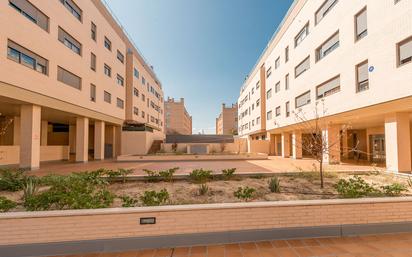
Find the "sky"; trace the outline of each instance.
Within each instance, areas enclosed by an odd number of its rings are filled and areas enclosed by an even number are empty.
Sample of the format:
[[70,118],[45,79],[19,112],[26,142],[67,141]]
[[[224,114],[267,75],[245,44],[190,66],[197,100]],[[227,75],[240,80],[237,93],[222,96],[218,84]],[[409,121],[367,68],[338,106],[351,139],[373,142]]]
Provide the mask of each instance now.
[[154,70],[162,84],[165,97],[184,98],[186,107],[193,120],[193,134],[202,131],[207,134],[215,134],[215,120],[221,109],[222,102],[230,105],[236,102],[243,82],[253,67],[289,8],[294,0],[105,0],[109,6],[150,64],[154,66]]

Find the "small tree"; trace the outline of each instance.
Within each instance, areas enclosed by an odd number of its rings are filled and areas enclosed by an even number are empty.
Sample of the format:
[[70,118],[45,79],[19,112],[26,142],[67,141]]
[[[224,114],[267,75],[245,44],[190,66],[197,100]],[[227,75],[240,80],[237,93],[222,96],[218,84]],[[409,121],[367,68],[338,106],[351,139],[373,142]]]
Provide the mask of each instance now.
[[301,142],[295,142],[295,147],[299,147],[313,157],[319,164],[319,169],[321,188],[324,188],[324,155],[340,155],[340,142],[342,137],[348,130],[349,126],[345,124],[341,126],[336,136],[331,141],[331,135],[324,133],[324,130],[328,128],[329,124],[326,118],[327,111],[325,108],[323,98],[321,101],[321,110],[319,110],[319,100],[315,104],[313,118],[307,118],[306,115],[301,108],[293,112],[296,120],[300,129],[309,135],[308,137],[302,138]]
[[13,120],[12,119],[5,116],[3,116],[0,112],[0,136],[1,136],[5,135],[8,127],[9,127]]

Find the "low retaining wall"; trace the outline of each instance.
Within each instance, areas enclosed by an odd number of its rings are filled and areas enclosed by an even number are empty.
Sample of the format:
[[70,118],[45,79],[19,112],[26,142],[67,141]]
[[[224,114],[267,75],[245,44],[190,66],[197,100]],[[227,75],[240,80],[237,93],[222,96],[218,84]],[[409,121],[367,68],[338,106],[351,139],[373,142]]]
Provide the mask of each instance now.
[[193,155],[187,154],[175,155],[171,154],[169,155],[166,154],[162,155],[123,155],[117,157],[117,161],[124,162],[148,161],[197,161],[208,160],[212,161],[219,160],[263,160],[268,159],[268,154],[261,154],[251,153],[249,154],[239,154],[241,155],[233,154],[220,154],[198,155]]
[[[40,161],[52,161],[69,160],[69,146],[40,146]],[[20,159],[20,146],[0,146],[0,165],[14,165],[19,163]]]
[[[62,211],[22,213],[8,213],[0,214],[0,252],[7,256],[20,256],[75,253],[99,250],[111,251],[155,247],[169,247],[198,244],[235,242],[240,241],[306,237],[335,236],[410,231],[412,227],[412,197],[405,198],[390,198],[339,200],[324,200],[244,203],[172,206],[136,208]],[[156,217],[156,225],[140,225],[140,218]]]

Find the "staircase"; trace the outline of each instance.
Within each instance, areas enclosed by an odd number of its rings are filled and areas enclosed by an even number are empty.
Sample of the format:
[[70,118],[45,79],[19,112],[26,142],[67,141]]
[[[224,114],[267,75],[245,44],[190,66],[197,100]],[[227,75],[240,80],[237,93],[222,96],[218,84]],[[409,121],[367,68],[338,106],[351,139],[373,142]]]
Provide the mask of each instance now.
[[161,140],[154,140],[148,152],[148,154],[153,154],[157,153],[160,149],[161,151],[161,144],[164,142]]

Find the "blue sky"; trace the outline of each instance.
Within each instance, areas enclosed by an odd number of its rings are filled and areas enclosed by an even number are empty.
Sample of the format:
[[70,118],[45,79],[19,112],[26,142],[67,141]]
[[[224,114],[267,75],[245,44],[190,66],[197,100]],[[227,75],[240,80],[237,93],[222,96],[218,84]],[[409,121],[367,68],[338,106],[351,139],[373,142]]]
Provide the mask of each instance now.
[[249,73],[290,6],[293,0],[105,0],[122,24],[129,33],[145,57],[154,67],[155,71],[163,85],[165,96],[177,98],[184,97],[187,110],[193,117],[193,134],[203,130],[207,133],[214,133],[215,121],[223,102],[230,104],[236,102],[239,95],[239,90],[245,77]]

